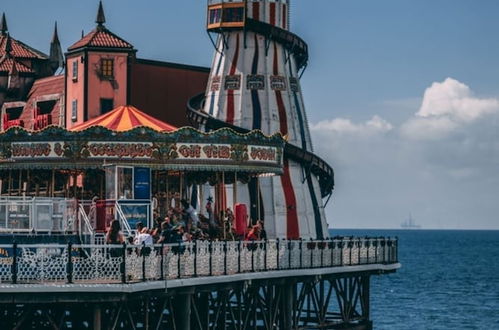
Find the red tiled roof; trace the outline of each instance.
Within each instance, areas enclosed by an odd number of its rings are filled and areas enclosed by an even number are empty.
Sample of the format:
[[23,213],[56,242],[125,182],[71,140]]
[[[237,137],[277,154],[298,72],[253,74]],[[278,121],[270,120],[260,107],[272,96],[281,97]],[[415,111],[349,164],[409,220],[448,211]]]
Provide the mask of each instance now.
[[42,101],[44,96],[48,96],[59,95],[53,108],[51,114],[52,120],[52,124],[58,124],[58,119],[60,115],[60,106],[61,98],[64,92],[65,80],[64,75],[59,75],[57,76],[53,76],[36,80],[33,85],[28,95],[26,105],[20,118],[24,121],[26,128],[33,129],[33,121],[36,102]]
[[53,76],[36,80],[33,85],[28,95],[28,104],[30,99],[33,99],[44,95],[63,94],[64,92],[64,75],[56,75],[58,76]]
[[[22,63],[17,61],[13,58],[11,58],[7,57],[7,58],[0,59],[0,72],[9,72],[16,71],[22,73],[34,73],[34,71],[30,68]],[[15,69],[14,71],[14,67],[15,65]]]
[[85,36],[80,40],[68,48],[69,51],[84,47],[91,47],[114,48],[124,48],[133,49],[133,46],[129,43],[106,29],[101,27],[98,27],[91,32]]
[[[27,45],[22,42],[10,37],[11,40],[12,50],[11,54],[16,58],[43,59],[47,59],[48,56],[37,50]],[[4,46],[5,48],[5,43],[7,39],[6,35],[0,35],[0,58],[5,55]]]

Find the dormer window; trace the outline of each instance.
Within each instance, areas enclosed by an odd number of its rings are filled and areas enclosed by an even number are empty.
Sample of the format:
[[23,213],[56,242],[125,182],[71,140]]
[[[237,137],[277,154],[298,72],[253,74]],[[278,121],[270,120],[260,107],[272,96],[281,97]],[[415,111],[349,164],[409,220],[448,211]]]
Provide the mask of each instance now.
[[114,78],[114,60],[112,59],[101,59],[101,75],[102,79],[113,80]]

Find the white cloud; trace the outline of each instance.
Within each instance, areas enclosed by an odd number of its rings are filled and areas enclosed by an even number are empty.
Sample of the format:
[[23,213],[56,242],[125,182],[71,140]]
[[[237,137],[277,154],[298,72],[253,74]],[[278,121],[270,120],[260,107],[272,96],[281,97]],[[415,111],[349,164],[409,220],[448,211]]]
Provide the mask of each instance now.
[[369,120],[363,123],[353,123],[350,119],[339,118],[328,120],[321,121],[316,124],[311,124],[311,129],[314,131],[333,133],[344,135],[346,134],[363,135],[370,135],[380,133],[384,133],[392,130],[393,126],[387,121],[376,115]]
[[447,136],[461,127],[487,115],[493,114],[499,112],[499,100],[491,98],[480,98],[476,97],[468,86],[452,78],[448,78],[441,82],[434,82],[431,86],[426,89],[419,111],[401,126],[401,134],[407,138],[424,140],[433,139],[439,139]]

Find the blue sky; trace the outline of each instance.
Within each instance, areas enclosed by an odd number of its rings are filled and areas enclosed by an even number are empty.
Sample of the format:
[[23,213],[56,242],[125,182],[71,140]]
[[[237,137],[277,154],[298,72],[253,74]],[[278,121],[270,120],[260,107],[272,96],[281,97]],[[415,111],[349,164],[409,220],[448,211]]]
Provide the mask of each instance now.
[[[292,4],[292,30],[308,42],[310,49],[310,64],[302,80],[302,84],[316,149],[336,170],[337,186],[332,200],[326,210],[331,227],[366,228],[395,228],[412,212],[414,218],[426,228],[474,228],[499,229],[499,21],[499,1],[493,0],[363,0],[294,0]],[[107,27],[133,44],[139,50],[138,57],[206,66],[210,66],[213,50],[205,31],[205,0],[166,1],[162,0],[104,0]],[[2,0],[1,10],[6,12],[10,31],[13,36],[47,53],[54,20],[58,21],[61,40],[65,49],[80,38],[82,28],[86,33],[94,27],[97,1],[57,0]]]

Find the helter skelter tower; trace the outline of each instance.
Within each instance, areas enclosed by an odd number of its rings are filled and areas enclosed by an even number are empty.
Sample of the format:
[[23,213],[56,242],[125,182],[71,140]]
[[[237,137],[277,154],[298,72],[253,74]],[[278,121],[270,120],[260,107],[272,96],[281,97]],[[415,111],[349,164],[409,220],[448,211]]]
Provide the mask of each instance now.
[[322,198],[331,193],[333,184],[332,169],[312,153],[312,144],[299,80],[300,72],[307,64],[308,50],[305,42],[289,31],[290,0],[208,0],[207,32],[217,34],[216,41],[212,39],[216,48],[207,89],[203,112],[227,124],[250,130],[259,129],[268,134],[280,132],[287,137],[288,143],[284,159],[284,172],[282,176],[253,178],[247,185],[237,187],[238,201],[245,200],[250,206],[251,219],[263,218],[269,236],[285,238],[322,238],[328,236]]

